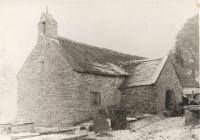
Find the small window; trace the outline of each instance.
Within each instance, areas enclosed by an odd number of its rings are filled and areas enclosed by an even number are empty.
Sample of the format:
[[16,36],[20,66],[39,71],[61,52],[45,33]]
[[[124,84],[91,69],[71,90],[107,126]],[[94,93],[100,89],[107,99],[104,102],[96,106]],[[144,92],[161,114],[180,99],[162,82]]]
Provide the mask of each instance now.
[[46,29],[46,22],[42,22],[42,33],[44,33],[45,35]]
[[101,96],[99,92],[91,92],[90,95],[90,101],[91,105],[96,106],[101,104]]
[[44,72],[44,61],[43,59],[40,63],[40,72]]

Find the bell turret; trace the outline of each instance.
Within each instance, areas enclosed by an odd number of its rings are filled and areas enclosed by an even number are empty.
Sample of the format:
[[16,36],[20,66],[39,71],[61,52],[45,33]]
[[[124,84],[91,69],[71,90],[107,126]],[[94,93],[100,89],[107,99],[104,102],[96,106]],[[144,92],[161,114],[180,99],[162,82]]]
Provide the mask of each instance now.
[[48,13],[48,9],[46,9],[46,13],[42,13],[40,20],[38,24],[38,39],[40,39],[44,37],[57,38],[57,23],[55,19],[54,20],[53,16]]

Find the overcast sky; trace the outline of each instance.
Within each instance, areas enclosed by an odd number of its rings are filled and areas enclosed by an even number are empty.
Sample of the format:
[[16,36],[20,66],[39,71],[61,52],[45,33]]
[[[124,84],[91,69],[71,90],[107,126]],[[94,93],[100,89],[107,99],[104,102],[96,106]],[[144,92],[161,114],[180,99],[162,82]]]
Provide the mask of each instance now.
[[174,46],[176,34],[180,30],[187,19],[198,13],[194,0],[36,0],[0,0],[0,46],[1,56],[5,56],[5,61],[12,63],[16,71],[20,68],[36,43],[37,37],[37,26],[41,13],[45,11],[46,4],[48,5],[49,13],[51,13],[58,23],[58,34],[67,38],[101,47],[102,47],[126,53],[154,58],[157,57],[161,57],[167,54],[170,49]]

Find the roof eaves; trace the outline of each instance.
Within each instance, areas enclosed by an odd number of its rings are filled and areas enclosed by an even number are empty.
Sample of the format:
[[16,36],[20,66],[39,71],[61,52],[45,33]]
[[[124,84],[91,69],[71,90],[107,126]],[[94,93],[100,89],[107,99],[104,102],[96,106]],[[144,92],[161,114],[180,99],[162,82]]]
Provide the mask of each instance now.
[[146,86],[152,86],[156,84],[154,83],[149,83],[147,84],[143,84],[139,85],[129,86],[124,88],[123,86],[119,87],[120,90],[125,90],[131,88],[139,87]]
[[146,62],[151,61],[160,60],[164,58],[156,58],[154,59],[148,59],[136,60],[125,62],[120,62],[120,64],[124,64],[137,63]]

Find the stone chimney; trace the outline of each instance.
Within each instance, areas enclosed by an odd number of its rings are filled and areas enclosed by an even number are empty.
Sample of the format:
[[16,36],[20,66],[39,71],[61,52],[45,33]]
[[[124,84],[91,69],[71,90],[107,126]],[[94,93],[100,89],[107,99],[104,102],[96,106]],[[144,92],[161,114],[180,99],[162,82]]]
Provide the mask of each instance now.
[[42,39],[47,37],[54,38],[56,39],[57,37],[57,23],[55,19],[54,20],[53,16],[48,13],[48,9],[47,8],[46,13],[42,13],[40,20],[38,24],[38,41],[41,41]]

